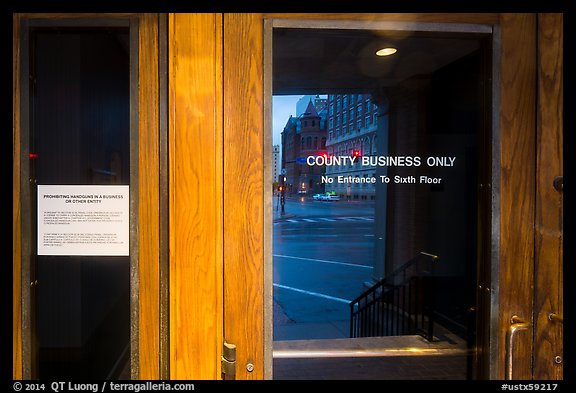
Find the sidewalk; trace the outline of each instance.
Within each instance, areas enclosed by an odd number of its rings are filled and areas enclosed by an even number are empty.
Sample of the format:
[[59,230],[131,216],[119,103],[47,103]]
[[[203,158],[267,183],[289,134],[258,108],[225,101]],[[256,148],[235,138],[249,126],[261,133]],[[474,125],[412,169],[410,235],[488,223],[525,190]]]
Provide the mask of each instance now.
[[274,207],[273,214],[273,222],[277,222],[284,221],[298,216],[296,214],[286,213],[283,216],[280,211],[281,210],[276,211],[276,210]]
[[349,321],[330,321],[318,322],[296,323],[290,319],[279,304],[274,299],[273,306],[273,311],[274,331],[273,335],[274,341],[295,340],[321,339],[326,338],[332,339],[343,338],[347,338],[349,334]]

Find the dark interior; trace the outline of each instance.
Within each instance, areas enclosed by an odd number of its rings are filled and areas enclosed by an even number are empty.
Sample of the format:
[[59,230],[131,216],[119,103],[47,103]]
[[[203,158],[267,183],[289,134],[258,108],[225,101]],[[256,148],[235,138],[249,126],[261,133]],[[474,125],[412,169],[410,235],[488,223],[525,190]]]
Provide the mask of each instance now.
[[[30,45],[30,161],[32,209],[35,209],[36,185],[84,185],[130,185],[130,61],[127,28],[71,28],[39,28],[32,31]],[[35,316],[36,324],[38,376],[43,379],[91,379],[118,378],[127,365],[130,352],[130,257],[68,256],[34,256],[32,263],[38,282],[35,299]]]

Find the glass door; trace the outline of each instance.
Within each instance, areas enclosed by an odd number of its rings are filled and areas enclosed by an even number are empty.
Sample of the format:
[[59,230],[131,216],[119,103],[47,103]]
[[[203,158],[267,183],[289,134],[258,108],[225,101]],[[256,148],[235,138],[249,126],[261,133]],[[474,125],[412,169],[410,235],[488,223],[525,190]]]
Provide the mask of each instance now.
[[31,263],[32,299],[37,343],[37,377],[43,379],[74,378],[93,379],[130,377],[130,175],[130,60],[128,27],[104,29],[35,29],[30,36],[30,92],[30,209],[32,221]]
[[479,26],[468,32],[429,31],[425,25],[408,30],[333,28],[313,28],[272,28],[273,141],[279,146],[274,189],[273,227],[274,378],[427,379],[467,379],[475,377],[475,343],[478,306],[477,286],[488,262],[483,258],[491,206],[486,204],[484,184],[490,183],[491,97],[491,27]]

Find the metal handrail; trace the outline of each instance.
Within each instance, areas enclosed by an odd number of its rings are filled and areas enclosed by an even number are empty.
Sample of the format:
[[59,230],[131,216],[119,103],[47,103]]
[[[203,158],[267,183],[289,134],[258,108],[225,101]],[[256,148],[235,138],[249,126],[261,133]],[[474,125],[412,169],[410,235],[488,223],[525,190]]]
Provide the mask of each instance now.
[[[429,282],[423,278],[432,275],[433,264],[428,265],[428,270],[422,269],[411,275],[407,275],[408,270],[417,263],[422,261],[422,257],[430,258],[429,263],[438,260],[438,256],[422,252],[365,291],[350,303],[350,337],[386,336],[391,335],[413,334],[418,333],[431,341],[433,336],[433,313],[430,306],[432,293],[429,289]],[[400,283],[394,283],[400,279]]]

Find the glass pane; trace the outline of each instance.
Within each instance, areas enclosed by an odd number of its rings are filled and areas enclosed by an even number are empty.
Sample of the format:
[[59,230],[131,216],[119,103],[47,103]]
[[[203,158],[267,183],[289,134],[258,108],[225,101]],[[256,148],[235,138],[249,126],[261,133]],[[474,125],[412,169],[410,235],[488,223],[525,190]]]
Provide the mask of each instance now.
[[[273,134],[276,168],[273,211],[274,376],[280,379],[473,379],[477,272],[484,268],[480,255],[478,217],[486,212],[477,195],[490,166],[484,143],[489,137],[489,50],[487,37],[476,35],[356,30],[276,28],[273,33]],[[326,138],[325,148],[299,142],[309,138]],[[438,350],[430,356],[429,348]]]
[[[59,193],[67,195],[70,186],[87,186],[90,191],[107,189],[92,186],[130,185],[130,78],[128,28],[89,29],[69,28],[36,29],[31,33],[30,57],[31,88],[30,95],[30,158],[31,190],[34,226],[46,224],[45,217],[36,210],[38,201],[43,206],[44,200],[35,201],[41,186],[50,186]],[[130,378],[130,256],[93,256],[91,251],[79,255],[39,251],[35,248],[33,266],[38,282],[35,300],[38,376],[44,379],[79,379]],[[99,211],[88,206],[81,218],[78,214],[61,225],[68,226],[81,219],[90,233]],[[98,197],[87,198],[77,194],[68,200],[82,204],[95,201]],[[36,231],[42,228],[33,228],[33,248],[37,245]]]

